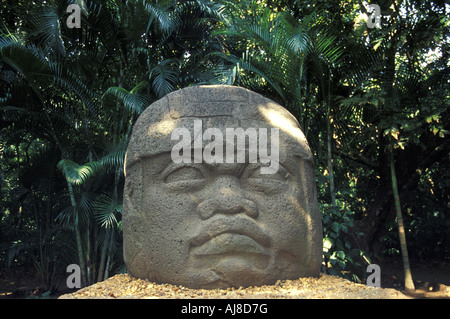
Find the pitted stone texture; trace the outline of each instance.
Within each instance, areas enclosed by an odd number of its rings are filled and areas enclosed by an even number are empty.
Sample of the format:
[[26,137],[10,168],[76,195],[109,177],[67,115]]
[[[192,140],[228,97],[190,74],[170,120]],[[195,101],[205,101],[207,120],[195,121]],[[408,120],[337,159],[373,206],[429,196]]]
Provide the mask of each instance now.
[[[132,276],[157,282],[181,285],[191,288],[220,288],[272,284],[277,281],[319,275],[322,255],[322,225],[318,207],[311,151],[296,119],[285,109],[272,101],[246,89],[229,86],[196,86],[176,91],[149,106],[136,122],[127,152],[125,167],[126,175],[123,214],[124,256],[128,271]],[[175,128],[186,128],[193,134],[196,123],[201,124],[203,133],[207,128],[216,128],[225,135],[226,128],[279,129],[279,168],[276,174],[260,174],[260,163],[239,163],[173,163],[170,150],[179,142],[170,138]],[[202,140],[202,148],[212,141]]]

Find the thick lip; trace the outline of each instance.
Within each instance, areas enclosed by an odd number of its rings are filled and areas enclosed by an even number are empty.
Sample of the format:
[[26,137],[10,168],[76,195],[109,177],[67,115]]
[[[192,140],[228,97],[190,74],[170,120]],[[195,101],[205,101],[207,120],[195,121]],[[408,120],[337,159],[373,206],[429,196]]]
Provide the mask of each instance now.
[[207,222],[201,229],[198,235],[194,236],[190,241],[190,247],[197,247],[222,234],[228,233],[244,235],[252,239],[264,247],[269,247],[271,243],[271,237],[253,221],[244,217],[221,217]]

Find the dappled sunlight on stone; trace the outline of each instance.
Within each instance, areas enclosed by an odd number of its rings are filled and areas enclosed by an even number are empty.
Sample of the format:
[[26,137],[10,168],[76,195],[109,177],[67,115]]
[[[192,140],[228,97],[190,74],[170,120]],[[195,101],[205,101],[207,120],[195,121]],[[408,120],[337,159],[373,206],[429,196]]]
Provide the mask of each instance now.
[[161,121],[155,123],[149,126],[147,133],[148,136],[165,136],[171,134],[173,130],[174,130],[176,126],[176,122],[172,119],[177,117],[179,117],[171,113],[178,113],[176,112],[173,112],[165,114]]
[[284,132],[288,134],[299,142],[301,143],[305,143],[306,139],[304,135],[300,129],[299,130],[298,123],[294,122],[293,118],[287,118],[286,114],[282,113],[278,110],[265,105],[260,105],[259,109],[261,113],[268,123],[275,127],[279,128]]

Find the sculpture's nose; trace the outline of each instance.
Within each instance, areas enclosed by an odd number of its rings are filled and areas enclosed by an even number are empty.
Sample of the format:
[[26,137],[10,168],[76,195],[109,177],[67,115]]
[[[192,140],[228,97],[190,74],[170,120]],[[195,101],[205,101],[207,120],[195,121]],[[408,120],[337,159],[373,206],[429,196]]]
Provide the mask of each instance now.
[[242,213],[246,214],[250,217],[255,218],[258,216],[258,207],[254,202],[243,197],[241,186],[237,177],[229,176],[221,177],[216,180],[211,190],[213,192],[212,196],[200,203],[197,209],[199,214],[202,219],[207,219],[216,214],[237,214]]

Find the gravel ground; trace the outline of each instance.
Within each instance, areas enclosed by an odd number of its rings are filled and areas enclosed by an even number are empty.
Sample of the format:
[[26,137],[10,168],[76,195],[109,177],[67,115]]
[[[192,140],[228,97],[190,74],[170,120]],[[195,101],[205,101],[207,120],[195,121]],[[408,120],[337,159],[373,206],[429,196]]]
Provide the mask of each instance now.
[[317,278],[301,278],[297,280],[287,280],[279,281],[274,285],[268,285],[255,287],[241,288],[217,289],[210,290],[204,289],[191,289],[181,286],[166,284],[158,284],[145,280],[134,278],[126,274],[119,274],[108,279],[77,291],[73,293],[60,296],[59,299],[95,299],[99,298],[114,299],[217,299],[334,299],[404,299],[409,298],[397,290],[371,287],[361,284],[357,284],[336,276],[322,275]]

